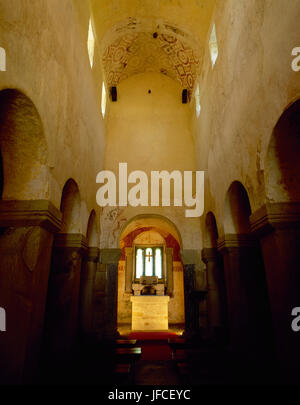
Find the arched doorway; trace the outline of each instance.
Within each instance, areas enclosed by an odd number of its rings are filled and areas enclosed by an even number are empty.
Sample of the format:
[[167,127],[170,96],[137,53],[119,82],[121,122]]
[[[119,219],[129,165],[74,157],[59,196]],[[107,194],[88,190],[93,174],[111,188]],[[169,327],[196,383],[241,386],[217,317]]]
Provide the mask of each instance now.
[[[118,279],[118,321],[119,327],[126,326],[130,327],[132,320],[132,309],[130,300],[132,296],[149,295],[163,296],[170,298],[168,305],[167,312],[168,321],[166,325],[170,327],[177,327],[182,329],[185,321],[184,304],[184,293],[183,268],[180,256],[180,244],[181,240],[180,235],[176,227],[167,219],[158,215],[152,215],[144,216],[140,215],[131,220],[123,227],[120,237],[120,247],[122,250],[122,256],[119,262]],[[144,330],[150,330],[156,327],[147,322],[146,314],[142,323]],[[150,277],[154,277],[153,285],[143,286],[144,281],[144,277]],[[162,326],[157,328],[161,330]]]
[[3,172],[5,174],[2,199],[9,200],[36,200],[45,198],[47,195],[48,179],[47,160],[47,145],[40,116],[34,104],[26,95],[15,89],[5,89],[0,92],[0,142],[2,157]]
[[79,301],[79,296],[82,258],[83,254],[86,249],[86,240],[81,231],[81,200],[78,185],[73,179],[69,179],[64,186],[62,193],[60,209],[62,214],[62,223],[61,232],[57,234],[54,241],[48,290],[45,322],[44,329],[44,340],[43,355],[44,367],[48,368],[49,373],[53,372],[53,368],[60,367],[61,373],[66,368],[71,367],[71,358],[76,348],[78,335]]
[[214,215],[212,212],[208,212],[205,219],[204,246],[202,250],[202,260],[206,265],[207,287],[207,307],[208,313],[209,335],[213,340],[222,343],[226,342],[227,314],[226,294],[224,272],[222,258],[217,249],[218,241],[218,232],[216,220]]
[[263,365],[273,348],[272,328],[268,293],[266,285],[264,265],[258,240],[251,232],[250,223],[251,209],[247,191],[240,182],[236,181],[231,184],[226,195],[224,215],[224,237],[219,240],[219,247],[223,256],[226,285],[231,345],[234,351],[241,352],[251,361],[256,361]]
[[300,202],[300,188],[299,184],[300,162],[299,156],[300,146],[300,99],[294,103],[282,114],[275,127],[270,141],[265,164],[265,184],[267,201],[271,203],[274,202]]
[[96,213],[93,209],[90,215],[87,228],[87,241],[88,249],[83,261],[82,265],[80,287],[80,306],[79,310],[80,318],[80,335],[83,341],[89,341],[92,337],[94,332],[93,323],[94,318],[93,299],[95,278],[97,269],[97,264],[99,260],[99,233]]
[[36,371],[42,331],[42,323],[44,312],[49,271],[53,234],[59,227],[59,214],[48,200],[47,143],[44,134],[41,118],[34,103],[23,93],[14,89],[5,89],[0,92],[0,148],[1,152],[0,165],[0,305],[9,314],[7,332],[1,336],[1,347],[0,354],[1,370],[1,382],[18,383],[31,380]]
[[293,319],[291,314],[294,307],[299,307],[300,285],[300,275],[298,270],[300,259],[300,185],[299,181],[300,165],[300,100],[297,100],[285,110],[275,125],[270,141],[265,163],[265,178],[266,204],[251,216],[252,227],[260,239],[263,254],[272,311],[273,324],[276,332],[277,350],[277,355],[286,372],[290,370],[289,378],[297,374],[293,370],[298,368],[300,358],[299,351],[299,336],[292,330],[291,323]]

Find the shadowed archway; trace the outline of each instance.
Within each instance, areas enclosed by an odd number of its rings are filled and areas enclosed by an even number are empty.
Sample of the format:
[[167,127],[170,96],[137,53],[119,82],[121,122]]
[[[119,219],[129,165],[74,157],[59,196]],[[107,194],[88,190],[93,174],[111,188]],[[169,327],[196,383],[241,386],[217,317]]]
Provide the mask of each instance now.
[[223,256],[226,285],[229,323],[230,327],[230,339],[233,350],[237,352],[247,353],[249,362],[261,361],[268,358],[273,349],[273,341],[270,310],[268,293],[266,284],[264,264],[259,243],[255,236],[251,232],[250,222],[251,208],[247,192],[242,183],[235,181],[230,186],[226,195],[224,211],[224,227],[225,235],[219,241],[219,248]]

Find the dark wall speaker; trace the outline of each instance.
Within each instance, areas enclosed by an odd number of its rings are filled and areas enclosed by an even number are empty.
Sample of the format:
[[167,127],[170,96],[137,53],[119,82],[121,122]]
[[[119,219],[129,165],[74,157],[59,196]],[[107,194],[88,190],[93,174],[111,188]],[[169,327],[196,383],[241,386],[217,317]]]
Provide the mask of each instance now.
[[183,104],[187,104],[188,100],[188,90],[186,89],[185,88],[182,92],[182,102]]
[[110,88],[110,92],[111,100],[112,102],[116,102],[117,100],[117,87],[113,86]]

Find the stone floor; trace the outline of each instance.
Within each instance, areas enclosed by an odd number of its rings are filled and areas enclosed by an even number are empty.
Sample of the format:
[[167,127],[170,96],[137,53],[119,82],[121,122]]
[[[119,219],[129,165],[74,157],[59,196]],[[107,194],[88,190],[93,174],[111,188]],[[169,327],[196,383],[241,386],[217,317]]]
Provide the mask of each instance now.
[[178,385],[183,384],[178,374],[175,369],[172,361],[144,361],[140,360],[136,365],[135,372],[135,385]]
[[[168,345],[167,340],[163,341],[141,341],[139,340],[137,345],[142,347],[142,352],[143,354],[140,360],[135,364],[134,371],[134,385],[179,385],[183,383],[183,379],[180,376],[172,359],[170,349]],[[132,332],[130,325],[123,325],[117,329],[121,336],[125,338]],[[183,327],[179,325],[171,325],[167,332],[181,336],[183,332]]]
[[[236,356],[225,346],[219,347],[200,340],[196,342],[195,347],[184,352],[185,358],[182,362],[177,362],[172,358],[167,339],[155,341],[141,340],[137,344],[142,348],[142,356],[135,364],[130,374],[118,376],[115,372],[114,351],[111,346],[105,347],[101,342],[96,342],[83,348],[67,362],[66,370],[55,364],[53,370],[49,369],[41,378],[40,384],[55,385],[59,384],[94,385],[104,386],[135,385],[139,386],[146,385],[187,385],[197,386],[242,385],[270,385],[286,383],[291,383],[290,378],[278,372],[276,366],[271,362],[264,363],[259,355],[258,361],[254,362],[247,355]],[[122,336],[128,334],[124,328]]]

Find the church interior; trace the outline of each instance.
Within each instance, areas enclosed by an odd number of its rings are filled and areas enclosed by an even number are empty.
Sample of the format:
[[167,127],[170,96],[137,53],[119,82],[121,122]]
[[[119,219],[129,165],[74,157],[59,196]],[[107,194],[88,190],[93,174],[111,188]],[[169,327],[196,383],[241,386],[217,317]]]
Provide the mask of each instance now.
[[[100,385],[173,385],[298,384],[300,379],[300,305],[300,59],[292,50],[300,46],[300,0],[20,0],[0,1],[0,385],[23,385],[91,384]],[[186,216],[186,208],[191,206],[191,198],[184,204],[175,204],[175,178],[169,179],[171,203],[167,204],[162,196],[156,204],[144,203],[141,189],[135,193],[136,204],[125,203],[118,176],[120,164],[127,164],[128,191],[141,172],[150,179],[153,172],[192,173],[195,189],[197,172],[204,172],[202,216]],[[96,198],[100,185],[96,177],[102,171],[116,174],[116,204],[100,206]],[[150,196],[152,185],[145,183]]]

